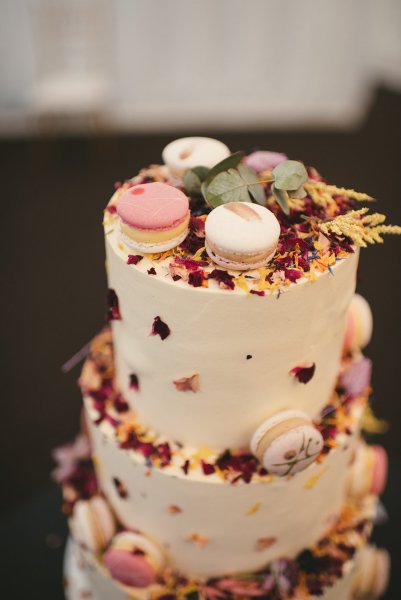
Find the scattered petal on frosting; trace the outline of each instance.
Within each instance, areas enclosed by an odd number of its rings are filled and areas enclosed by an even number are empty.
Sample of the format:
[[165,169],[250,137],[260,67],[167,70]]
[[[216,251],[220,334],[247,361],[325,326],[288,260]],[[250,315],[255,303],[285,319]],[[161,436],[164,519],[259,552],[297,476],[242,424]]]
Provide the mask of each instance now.
[[290,371],[300,383],[306,384],[313,378],[315,371],[316,366],[313,362],[312,365],[307,367],[300,367],[302,366],[295,367]]
[[128,265],[133,264],[135,265],[139,263],[144,257],[141,255],[133,255],[129,254],[127,259],[127,263]]
[[210,475],[214,473],[215,471],[215,467],[212,465],[202,460],[201,463],[202,470],[205,476]]
[[200,270],[190,272],[188,278],[188,283],[194,287],[201,287],[205,279],[205,275],[203,270],[199,269]]
[[155,275],[157,274],[155,269],[156,268],[152,267],[148,269],[147,272],[150,275]]
[[352,363],[340,377],[340,385],[345,389],[346,393],[353,396],[357,396],[363,393],[369,385],[371,379],[372,365],[372,361],[368,358],[364,357],[359,360]]
[[215,269],[208,275],[208,279],[215,279],[219,286],[223,288],[233,290],[235,287],[234,276],[230,274],[226,271],[219,269]]
[[257,540],[256,545],[256,550],[258,551],[262,551],[267,549],[277,542],[277,538],[272,536],[270,537],[262,537]]
[[131,373],[129,376],[129,385],[130,389],[137,391],[139,390],[139,381],[138,377],[135,373]]
[[205,547],[210,543],[210,539],[198,533],[191,533],[193,534],[189,534],[186,538],[186,541],[190,542],[194,544],[200,548],[204,548]]
[[173,515],[178,514],[182,512],[182,510],[179,506],[175,505],[170,505],[167,507],[167,511],[171,514]]
[[243,162],[254,170],[259,173],[267,170],[271,170],[275,168],[278,164],[288,159],[287,155],[278,152],[266,151],[255,151],[245,157]]
[[199,390],[199,374],[196,373],[188,377],[184,377],[174,381],[173,383],[178,391],[191,391],[195,393]]
[[126,487],[124,483],[119,479],[115,477],[112,480],[118,494],[120,498],[124,499],[128,498],[128,492]]
[[152,325],[151,335],[155,336],[159,335],[162,340],[166,339],[170,334],[171,332],[169,326],[159,317],[161,316],[156,316]]
[[121,320],[121,316],[119,308],[119,301],[116,292],[110,288],[107,294],[107,321],[116,320]]

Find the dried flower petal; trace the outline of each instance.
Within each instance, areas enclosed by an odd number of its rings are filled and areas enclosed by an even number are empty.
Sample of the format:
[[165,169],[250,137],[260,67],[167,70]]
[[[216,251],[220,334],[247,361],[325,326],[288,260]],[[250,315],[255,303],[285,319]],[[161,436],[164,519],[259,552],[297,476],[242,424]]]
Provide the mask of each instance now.
[[189,534],[186,538],[186,541],[190,542],[194,544],[200,548],[203,548],[207,546],[210,542],[209,538],[198,533],[191,533],[193,534]]
[[151,335],[155,336],[159,335],[162,340],[166,339],[170,334],[171,333],[170,329],[166,323],[159,317],[161,316],[156,316],[152,325]]
[[182,510],[179,506],[175,505],[171,505],[167,507],[167,511],[171,514],[173,515],[178,514],[182,512]]
[[116,293],[114,289],[109,288],[107,295],[107,314],[106,316],[108,321],[115,320],[121,320],[121,316],[119,308],[119,301]]
[[199,374],[196,373],[188,377],[184,377],[174,381],[173,382],[175,386],[178,391],[191,391],[195,393],[199,390]]
[[129,385],[130,389],[137,391],[139,390],[139,380],[137,375],[133,373],[129,375]]
[[208,276],[209,279],[215,279],[220,287],[233,290],[235,288],[234,277],[235,276],[231,275],[226,271],[218,269],[214,269]]
[[312,378],[314,375],[316,366],[313,362],[312,365],[308,367],[295,367],[289,372],[294,375],[299,382],[305,384],[309,382]]
[[113,477],[112,481],[120,498],[124,499],[128,498],[128,492],[126,486],[121,480],[116,477]]
[[135,265],[139,263],[144,257],[141,255],[133,255],[129,254],[127,259],[127,263],[128,265],[133,264]]
[[272,536],[270,537],[262,537],[257,540],[256,545],[256,550],[258,551],[262,551],[267,549],[277,542],[277,538]]

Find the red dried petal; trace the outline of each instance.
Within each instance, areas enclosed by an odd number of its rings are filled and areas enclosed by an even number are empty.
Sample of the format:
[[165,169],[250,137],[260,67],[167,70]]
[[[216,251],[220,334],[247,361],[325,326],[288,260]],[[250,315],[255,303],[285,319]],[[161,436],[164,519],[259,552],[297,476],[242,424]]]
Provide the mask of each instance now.
[[147,270],[147,273],[150,275],[155,275],[157,274],[155,269],[156,268],[152,267],[151,268]]
[[206,461],[201,460],[201,465],[204,475],[210,475],[214,473],[215,472],[215,468],[214,466],[210,464],[205,462]]
[[205,278],[204,271],[200,269],[199,270],[190,272],[188,278],[188,283],[194,287],[201,287]]
[[285,278],[294,283],[303,276],[300,270],[296,269],[285,269]]
[[110,214],[115,214],[117,210],[116,206],[111,204],[105,208],[105,212],[109,213]]
[[214,269],[208,276],[209,279],[215,279],[220,286],[224,288],[233,290],[235,287],[234,276],[230,274],[226,271],[218,269]]
[[135,255],[129,254],[127,259],[127,263],[128,265],[133,264],[135,265],[139,263],[144,257],[140,255]]
[[199,374],[196,373],[188,377],[184,377],[174,381],[173,382],[175,386],[178,391],[191,391],[195,393],[199,390]]
[[316,367],[315,363],[312,363],[312,365],[308,367],[295,367],[289,372],[294,375],[299,382],[305,384],[309,382],[312,378],[314,375]]
[[170,329],[166,323],[159,317],[161,316],[156,316],[152,325],[151,334],[152,335],[154,336],[159,335],[162,340],[166,339],[170,334],[171,333]]
[[108,321],[115,320],[121,320],[121,316],[119,308],[119,301],[116,293],[113,289],[109,288],[107,295],[107,312],[106,317]]
[[133,373],[129,375],[129,385],[130,389],[137,391],[139,390],[139,380],[137,375]]
[[250,290],[250,293],[254,295],[263,296],[265,296],[265,292],[262,290],[263,291],[255,290]]

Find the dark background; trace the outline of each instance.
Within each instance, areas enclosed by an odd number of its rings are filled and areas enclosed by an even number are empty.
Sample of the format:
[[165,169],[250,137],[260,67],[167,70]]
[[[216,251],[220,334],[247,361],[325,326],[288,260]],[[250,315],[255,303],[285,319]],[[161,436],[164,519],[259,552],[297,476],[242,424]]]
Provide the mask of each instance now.
[[[194,132],[173,132],[162,136],[143,135],[0,140],[2,212],[0,227],[2,344],[1,377],[2,411],[0,443],[1,469],[1,496],[0,545],[5,576],[0,583],[0,598],[61,598],[61,566],[66,527],[60,508],[59,492],[48,480],[52,466],[51,449],[73,438],[78,430],[81,399],[76,383],[79,367],[67,375],[61,373],[61,365],[87,342],[103,326],[105,287],[102,210],[113,191],[113,182],[134,175],[141,166],[160,161],[161,150],[169,140]],[[381,88],[365,123],[356,131],[302,131],[233,133],[201,131],[225,142],[232,151],[257,147],[286,152],[290,157],[314,165],[331,183],[369,193],[378,199],[377,210],[387,214],[389,223],[401,224],[401,96]],[[388,435],[375,437],[374,442],[384,444],[390,455],[392,468],[390,481],[384,500],[392,521],[378,530],[377,540],[391,550],[394,567],[392,584],[386,598],[398,599],[401,580],[396,566],[400,541],[400,433],[401,401],[399,380],[401,376],[400,327],[401,284],[400,271],[401,238],[386,236],[386,244],[362,250],[358,289],[369,301],[374,314],[375,328],[367,353],[373,360],[374,411],[392,424]]]

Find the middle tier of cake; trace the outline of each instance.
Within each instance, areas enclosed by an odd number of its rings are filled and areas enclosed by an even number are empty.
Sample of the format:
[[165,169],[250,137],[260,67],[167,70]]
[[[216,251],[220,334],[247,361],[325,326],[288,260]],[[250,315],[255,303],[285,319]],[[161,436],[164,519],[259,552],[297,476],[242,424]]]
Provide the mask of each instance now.
[[81,380],[84,392],[88,427],[94,455],[93,459],[100,487],[124,527],[140,531],[159,544],[165,552],[167,563],[175,570],[186,575],[208,577],[232,573],[256,571],[279,557],[295,557],[302,549],[312,546],[332,527],[342,510],[347,494],[350,467],[359,443],[359,422],[368,397],[367,385],[357,396],[342,390],[332,391],[331,400],[315,418],[315,426],[321,431],[324,441],[323,450],[314,463],[301,472],[285,477],[277,477],[268,472],[248,450],[223,450],[202,447],[185,446],[146,428],[131,410],[113,383],[112,349],[109,332],[105,332],[95,341],[93,351],[85,366]]

